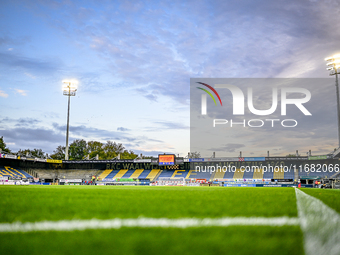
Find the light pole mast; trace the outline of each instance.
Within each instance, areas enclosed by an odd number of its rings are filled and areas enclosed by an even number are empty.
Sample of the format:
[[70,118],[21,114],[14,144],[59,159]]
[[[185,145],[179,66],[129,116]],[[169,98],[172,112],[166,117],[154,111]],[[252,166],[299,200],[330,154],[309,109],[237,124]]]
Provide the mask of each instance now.
[[[66,160],[70,159],[69,158],[68,148],[69,132],[69,124],[70,106],[70,98],[71,96],[75,96],[76,94],[77,89],[75,85],[76,85],[77,82],[73,81],[63,81],[64,85],[65,84],[63,88],[63,95],[69,96],[68,97],[68,106],[67,119],[67,123],[66,140],[65,159]],[[74,84],[74,86],[71,85]]]
[[336,88],[337,106],[338,124],[338,145],[340,149],[340,109],[339,92],[338,77],[340,65],[340,54],[338,54],[331,57],[329,57],[325,59],[328,63],[327,64],[328,68],[326,69],[330,71],[330,75],[334,75],[336,76],[336,80],[335,84]]

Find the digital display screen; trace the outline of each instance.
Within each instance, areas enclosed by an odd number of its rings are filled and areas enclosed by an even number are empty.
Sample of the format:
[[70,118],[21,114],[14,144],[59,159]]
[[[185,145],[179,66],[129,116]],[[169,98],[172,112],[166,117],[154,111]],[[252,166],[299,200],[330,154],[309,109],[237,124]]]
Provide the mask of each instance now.
[[175,163],[175,155],[171,154],[170,155],[168,154],[166,155],[159,155],[159,165],[174,165]]

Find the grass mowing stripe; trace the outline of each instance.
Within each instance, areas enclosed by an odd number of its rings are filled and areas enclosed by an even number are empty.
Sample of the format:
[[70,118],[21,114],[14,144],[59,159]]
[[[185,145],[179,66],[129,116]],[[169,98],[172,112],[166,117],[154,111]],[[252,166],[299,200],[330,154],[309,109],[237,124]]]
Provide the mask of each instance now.
[[340,213],[340,201],[339,203],[340,195],[340,190],[338,189],[323,189],[317,188],[315,189],[305,188],[300,190],[304,191],[307,194],[317,198],[320,199],[320,200],[331,208],[335,210],[339,213]]
[[134,255],[138,254],[159,255],[157,254],[168,255],[178,254],[195,255],[224,254],[234,254],[241,255],[245,254],[260,255],[303,255],[303,236],[299,226],[284,226],[280,227],[254,226],[232,226],[228,227],[176,228],[132,228],[110,229],[75,231],[46,231],[22,233],[0,233],[1,249],[2,254],[20,255],[24,254],[73,255],[114,254]]
[[209,218],[201,219],[189,218],[175,219],[159,218],[161,219],[151,218],[125,219],[99,220],[95,219],[89,220],[81,220],[61,221],[53,222],[49,221],[29,223],[22,223],[18,222],[12,223],[4,223],[0,224],[0,232],[22,232],[45,231],[67,231],[93,229],[118,229],[122,227],[135,227],[150,228],[154,227],[169,228],[207,227],[213,227],[244,226],[283,226],[288,225],[292,226],[300,224],[298,218],[280,217],[269,218],[259,217],[236,217],[232,218],[219,218],[215,219]]
[[200,218],[243,217],[279,217],[284,216],[297,217],[296,198],[294,188],[242,188],[208,187],[145,187],[71,186],[0,186],[0,222],[25,222],[71,220],[76,219],[93,219],[136,218],[140,217],[153,218]]
[[296,188],[295,188],[297,200],[298,213],[300,220],[300,225],[304,235],[304,240],[305,254],[310,255],[319,254],[336,255],[340,254],[340,217],[337,212],[326,205],[320,200],[305,193]]

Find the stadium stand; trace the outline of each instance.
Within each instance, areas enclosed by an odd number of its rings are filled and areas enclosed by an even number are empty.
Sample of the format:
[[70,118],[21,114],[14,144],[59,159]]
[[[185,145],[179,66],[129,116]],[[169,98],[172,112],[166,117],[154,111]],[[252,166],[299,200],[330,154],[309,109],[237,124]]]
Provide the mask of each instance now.
[[160,169],[152,170],[146,170],[142,169],[130,170],[125,169],[121,170],[114,170],[110,169],[112,170],[105,170],[102,174],[101,176],[106,176],[101,180],[106,181],[111,181],[114,179],[126,178],[145,179],[150,179],[150,181],[154,180],[155,177],[160,173]]
[[190,170],[188,174],[189,175],[188,178],[202,179],[206,179],[208,182],[211,178],[211,176],[210,172],[201,172],[194,170]]
[[182,177],[186,179],[190,178],[189,177],[189,170],[163,170],[162,173],[154,180],[159,180],[159,178],[177,178]]
[[334,175],[335,172],[334,171],[330,172],[331,171],[325,171],[325,172],[321,170],[320,172],[312,171],[307,171],[303,170],[303,171],[299,173],[300,177],[314,177],[325,178],[329,178],[333,175]]
[[217,169],[213,178],[211,179],[223,179],[225,174],[225,172],[221,169]]
[[255,169],[253,173],[253,177],[251,178],[256,179],[263,179],[263,175],[264,175],[262,170],[260,169]]
[[212,180],[211,179],[211,173],[207,172],[201,172],[194,170],[190,170],[188,174],[188,179],[192,178],[199,179],[206,179],[208,181]]
[[264,171],[263,178],[264,179],[273,179],[273,172],[271,171],[266,171],[265,173]]
[[294,169],[290,169],[289,172],[285,172],[284,175],[284,179],[295,179]]
[[100,174],[104,171],[96,169],[90,170],[79,169],[73,170],[63,170],[57,169],[59,170],[38,169],[33,170],[37,173],[37,178],[50,179],[60,178],[63,179],[83,179],[90,180],[92,176],[100,176]]
[[127,169],[123,169],[119,171],[113,178],[122,178],[125,174],[125,173],[129,171]]
[[144,170],[145,169],[136,169],[132,174],[130,177],[131,178],[139,178],[139,177],[142,173]]
[[158,177],[159,175],[160,172],[161,174],[161,170],[159,169],[153,169],[155,170],[151,170],[151,171],[146,178],[149,179],[151,180],[149,181],[152,181]]
[[273,175],[273,179],[284,179],[284,170],[283,168],[279,168],[278,171],[274,171]]
[[101,180],[104,181],[112,181],[120,170],[111,170],[111,172],[103,179]]
[[146,177],[150,174],[151,170],[144,170],[139,176],[138,178],[141,179],[146,179]]
[[100,174],[99,179],[102,180],[106,178],[112,171],[112,169],[108,169],[106,170]]
[[233,179],[234,174],[235,173],[231,171],[227,171],[224,176],[225,179]]
[[245,179],[252,179],[254,174],[253,170],[249,171],[245,171],[243,177]]
[[122,178],[131,178],[131,175],[135,173],[134,172],[137,170],[128,170],[123,176]]
[[238,168],[237,168],[234,174],[233,179],[243,179],[244,172],[240,170],[242,169]]
[[24,171],[18,168],[15,168],[7,166],[0,166],[0,177],[10,177],[14,179],[22,178],[26,179],[27,178],[32,178],[34,177]]

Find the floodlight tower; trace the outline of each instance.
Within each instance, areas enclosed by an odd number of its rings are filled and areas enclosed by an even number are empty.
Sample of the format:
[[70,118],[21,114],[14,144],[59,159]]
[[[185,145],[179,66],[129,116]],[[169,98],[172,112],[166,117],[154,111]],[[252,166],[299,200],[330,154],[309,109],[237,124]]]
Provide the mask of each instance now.
[[339,149],[340,147],[340,109],[339,94],[338,75],[340,71],[340,54],[336,54],[336,55],[329,57],[325,59],[328,63],[327,64],[328,67],[327,70],[330,71],[330,75],[334,75],[336,76],[336,80],[335,84],[336,88],[337,106],[338,122],[338,135]]
[[64,80],[63,83],[64,83],[63,90],[63,95],[68,96],[68,107],[67,120],[67,124],[66,141],[65,160],[69,160],[68,149],[69,129],[69,124],[70,106],[70,97],[76,95],[77,87],[77,81],[73,80],[72,81],[68,81]]

